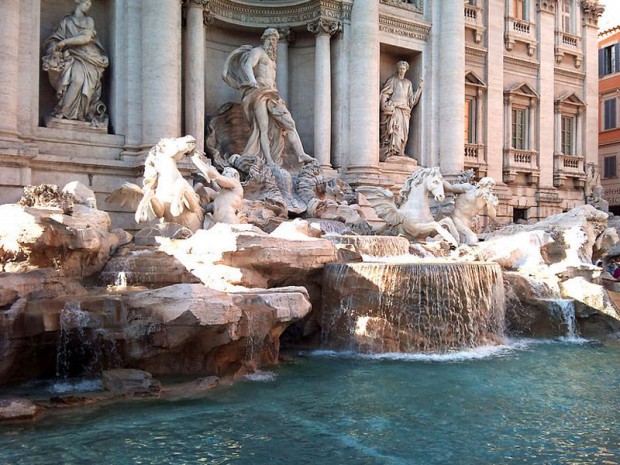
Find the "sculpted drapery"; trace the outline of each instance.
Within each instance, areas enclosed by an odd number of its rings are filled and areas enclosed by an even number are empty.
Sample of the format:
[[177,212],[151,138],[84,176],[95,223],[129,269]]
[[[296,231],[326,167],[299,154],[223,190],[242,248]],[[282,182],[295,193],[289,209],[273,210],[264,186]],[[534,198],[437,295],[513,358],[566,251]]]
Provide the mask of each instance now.
[[412,109],[418,103],[422,90],[422,80],[414,93],[412,82],[404,76],[409,67],[407,62],[402,61],[397,64],[397,72],[385,82],[381,90],[380,101],[381,109],[380,132],[380,156],[381,162],[391,156],[405,156],[405,149],[407,143]]
[[52,116],[71,120],[92,121],[99,115],[105,112],[105,107],[101,102],[102,79],[104,71],[108,66],[109,61],[102,46],[98,40],[93,19],[85,14],[91,6],[90,0],[79,1],[73,14],[65,16],[46,43],[46,55],[43,59],[43,69],[48,72],[50,82],[55,90],[58,101]]

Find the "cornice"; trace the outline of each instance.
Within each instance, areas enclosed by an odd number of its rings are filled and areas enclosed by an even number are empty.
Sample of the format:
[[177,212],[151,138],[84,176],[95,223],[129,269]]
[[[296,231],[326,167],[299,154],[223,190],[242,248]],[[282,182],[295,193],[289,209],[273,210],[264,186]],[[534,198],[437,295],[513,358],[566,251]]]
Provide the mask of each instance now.
[[555,15],[556,13],[557,4],[557,0],[537,0],[536,4],[537,10],[537,11],[542,12],[550,13]]
[[211,13],[218,20],[229,23],[250,27],[291,26],[305,26],[309,23],[321,18],[328,20],[343,21],[350,21],[352,3],[348,1],[334,0],[294,0],[274,2],[270,4],[237,0],[210,0],[208,5]]
[[585,78],[585,73],[576,71],[572,71],[572,70],[556,66],[554,69],[556,75],[582,80],[586,79]]
[[511,64],[527,68],[538,70],[540,66],[539,62],[521,58],[513,56],[508,55],[504,55],[504,63]]
[[465,51],[466,55],[474,56],[479,57],[486,58],[488,54],[487,50],[484,48],[475,47],[467,45],[465,47]]
[[381,0],[381,3],[389,5],[406,10],[412,11],[421,14],[423,14],[422,0]]
[[431,27],[431,25],[425,22],[406,20],[402,18],[380,14],[379,23],[379,27],[380,31],[424,41],[427,41]]

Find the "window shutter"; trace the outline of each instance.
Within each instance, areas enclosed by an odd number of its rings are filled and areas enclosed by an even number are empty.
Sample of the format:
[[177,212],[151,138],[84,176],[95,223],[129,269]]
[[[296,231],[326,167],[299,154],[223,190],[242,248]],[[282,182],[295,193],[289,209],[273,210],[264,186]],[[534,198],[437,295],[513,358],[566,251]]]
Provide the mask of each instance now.
[[614,50],[615,58],[615,69],[610,71],[615,72],[619,72],[620,70],[620,43],[616,43],[614,46],[615,52]]
[[605,64],[604,62],[605,58],[604,50],[605,49],[601,48],[598,50],[599,60],[599,77],[600,77],[604,76]]

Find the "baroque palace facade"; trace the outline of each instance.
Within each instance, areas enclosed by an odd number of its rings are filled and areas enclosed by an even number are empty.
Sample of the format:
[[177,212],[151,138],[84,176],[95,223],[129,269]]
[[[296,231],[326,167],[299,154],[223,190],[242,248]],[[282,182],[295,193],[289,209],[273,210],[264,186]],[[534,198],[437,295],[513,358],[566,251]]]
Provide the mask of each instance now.
[[294,118],[305,150],[319,160],[326,170],[338,174],[353,185],[388,185],[400,168],[379,160],[380,88],[401,60],[409,62],[407,77],[416,85],[425,83],[418,103],[413,109],[406,153],[423,166],[439,166],[448,178],[473,167],[478,177],[491,176],[498,181],[497,189],[502,205],[497,213],[502,221],[539,219],[584,203],[585,164],[597,161],[598,113],[597,21],[603,10],[596,0],[279,0],[93,0],[88,15],[94,19],[97,36],[110,62],[103,77],[98,124],[50,118],[56,95],[42,67],[46,42],[65,15],[75,8],[74,0],[3,0],[0,4],[1,17],[0,118],[0,203],[17,201],[25,184],[81,182],[96,191],[100,206],[112,212],[115,226],[135,229],[131,214],[102,200],[123,181],[137,182],[142,173],[145,153],[159,138],[193,134],[202,150],[207,121],[224,103],[239,101],[239,94],[222,81],[222,70],[228,53],[243,44],[257,45],[265,27],[278,28],[277,85]]

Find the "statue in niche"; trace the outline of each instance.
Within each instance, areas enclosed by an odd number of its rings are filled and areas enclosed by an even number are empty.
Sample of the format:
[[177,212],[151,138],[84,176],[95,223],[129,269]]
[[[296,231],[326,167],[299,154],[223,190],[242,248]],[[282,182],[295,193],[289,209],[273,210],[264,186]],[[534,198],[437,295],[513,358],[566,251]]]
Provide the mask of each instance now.
[[275,28],[267,28],[261,37],[262,45],[255,47],[244,45],[233,51],[226,60],[223,73],[223,79],[230,86],[241,91],[244,112],[251,125],[251,131],[242,156],[260,156],[268,165],[283,164],[281,159],[285,146],[285,138],[289,143],[298,162],[305,163],[313,161],[312,157],[305,153],[293,119],[276,87],[276,56],[279,33]]
[[76,0],[76,6],[73,14],[65,16],[46,43],[46,53],[42,60],[43,64],[42,69],[47,72],[51,84],[55,90],[58,101],[51,116],[57,118],[90,122],[96,126],[104,125],[106,108],[101,100],[102,80],[104,70],[108,67],[109,61],[102,46],[98,40],[93,19],[86,15],[92,4],[91,0]]
[[380,125],[380,160],[384,161],[391,156],[405,156],[405,150],[408,138],[411,115],[412,110],[419,101],[422,91],[423,79],[419,80],[418,86],[414,93],[412,82],[404,76],[410,67],[406,61],[399,61],[396,66],[396,73],[386,81],[381,90],[380,101],[381,116]]

